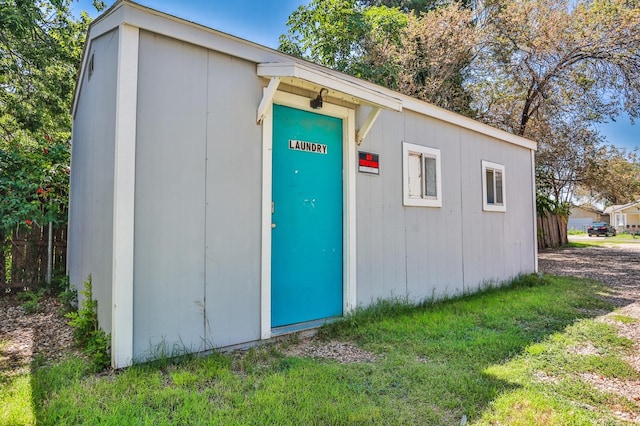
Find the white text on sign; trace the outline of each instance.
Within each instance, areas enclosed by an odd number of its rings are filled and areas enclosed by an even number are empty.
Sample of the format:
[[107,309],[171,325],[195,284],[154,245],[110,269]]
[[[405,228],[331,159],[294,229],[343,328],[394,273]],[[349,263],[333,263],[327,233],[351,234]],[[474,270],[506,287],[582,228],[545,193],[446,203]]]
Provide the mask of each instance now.
[[318,143],[308,142],[297,140],[289,140],[289,149],[294,150],[303,151],[322,154],[327,154],[327,145]]

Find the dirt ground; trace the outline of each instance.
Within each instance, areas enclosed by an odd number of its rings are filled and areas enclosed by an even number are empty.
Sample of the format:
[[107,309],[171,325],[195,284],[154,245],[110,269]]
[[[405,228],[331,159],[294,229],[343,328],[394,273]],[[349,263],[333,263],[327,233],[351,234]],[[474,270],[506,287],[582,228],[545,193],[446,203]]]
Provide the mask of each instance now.
[[67,324],[67,320],[63,315],[61,306],[58,300],[54,298],[45,298],[41,303],[41,309],[38,313],[27,314],[15,294],[1,294],[0,299],[0,375],[9,375],[24,371],[29,368],[33,360],[37,357],[46,362],[52,362],[60,359],[72,352],[78,353],[73,344],[73,331]]

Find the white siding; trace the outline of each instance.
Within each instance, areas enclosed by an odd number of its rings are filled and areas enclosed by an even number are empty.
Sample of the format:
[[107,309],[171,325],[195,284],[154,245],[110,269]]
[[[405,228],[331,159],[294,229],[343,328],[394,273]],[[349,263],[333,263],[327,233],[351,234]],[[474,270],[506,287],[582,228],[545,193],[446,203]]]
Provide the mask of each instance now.
[[[357,216],[356,220],[357,232],[357,305],[366,305],[379,299],[393,297],[404,297],[407,291],[406,282],[405,250],[406,246],[404,241],[405,227],[404,208],[402,204],[402,171],[401,167],[402,149],[401,140],[403,115],[399,113],[382,112],[369,135],[358,149],[364,151],[380,153],[380,176],[357,173],[356,190]],[[364,110],[358,113],[362,121],[367,116],[368,111]]]
[[443,198],[441,208],[406,208],[404,212],[408,224],[406,232],[407,250],[407,278],[408,295],[412,300],[456,294],[462,292],[462,260],[460,254],[461,235],[460,222],[460,200],[458,196],[460,184],[460,129],[452,125],[429,119],[414,113],[405,112],[404,129],[404,139],[409,142],[441,149]]
[[206,288],[207,341],[217,346],[225,346],[260,339],[260,284],[261,232],[261,152],[261,127],[255,124],[256,108],[262,94],[262,82],[255,76],[255,65],[226,55],[210,52],[208,79],[206,207]]
[[[380,176],[359,174],[357,185],[358,207],[358,305],[366,305],[379,298],[406,297],[413,301],[476,290],[485,282],[501,282],[524,272],[534,272],[535,246],[530,151],[453,125],[406,111],[402,114],[385,111],[380,115],[369,136],[358,149],[365,151],[380,152]],[[441,207],[402,207],[402,141],[441,149],[443,203]],[[482,207],[481,163],[482,159],[504,164],[508,205],[507,212],[483,212]],[[363,119],[368,111],[364,110],[358,114]]]
[[136,159],[134,303],[134,359],[143,358],[164,344],[169,352],[186,349],[191,351],[201,349],[204,333],[205,188],[206,118],[207,99],[206,95],[208,52],[204,49],[146,32],[140,32]]
[[113,214],[114,180],[114,158],[116,91],[116,73],[118,49],[118,31],[113,31],[94,39],[88,47],[88,56],[94,58],[94,68],[89,80],[89,72],[84,73],[81,83],[82,89],[77,100],[78,108],[73,120],[71,189],[70,200],[68,245],[68,260],[70,283],[80,289],[88,276],[92,277],[94,299],[98,300],[98,321],[106,332],[110,332],[112,315],[111,304]]
[[136,224],[134,304],[134,357],[144,358],[159,345],[166,345],[169,351],[176,349],[202,350],[257,340],[260,336],[260,282],[261,128],[255,124],[255,106],[262,94],[262,82],[255,74],[255,64],[141,31],[136,164]]
[[[463,201],[463,216],[462,220],[464,241],[463,248],[465,290],[473,290],[483,282],[495,283],[506,280],[522,272],[534,272],[535,236],[533,230],[534,217],[533,198],[531,183],[532,174],[529,150],[505,144],[486,136],[482,136],[465,131],[469,139],[464,145],[462,159],[464,178],[467,183],[462,185]],[[482,159],[505,165],[506,212],[482,211]]]

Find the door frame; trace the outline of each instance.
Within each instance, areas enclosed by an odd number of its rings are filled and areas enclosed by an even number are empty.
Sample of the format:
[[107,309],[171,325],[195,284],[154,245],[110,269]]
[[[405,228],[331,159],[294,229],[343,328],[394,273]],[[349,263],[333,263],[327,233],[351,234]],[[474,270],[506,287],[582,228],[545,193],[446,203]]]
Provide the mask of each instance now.
[[273,103],[306,111],[343,119],[343,139],[342,144],[343,150],[343,230],[343,315],[353,310],[356,305],[356,172],[355,111],[349,108],[325,102],[321,110],[310,109],[310,98],[278,91],[266,111],[262,126],[263,136],[262,159],[262,233],[261,256],[261,339],[268,339],[272,337],[271,316],[271,277],[272,189],[272,155],[273,121]]

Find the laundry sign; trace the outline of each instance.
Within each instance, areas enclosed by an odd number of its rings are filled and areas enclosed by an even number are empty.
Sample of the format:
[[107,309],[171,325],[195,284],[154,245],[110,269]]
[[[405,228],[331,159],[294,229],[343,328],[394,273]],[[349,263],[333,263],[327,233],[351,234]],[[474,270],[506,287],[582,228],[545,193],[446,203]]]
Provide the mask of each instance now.
[[310,152],[314,153],[323,154],[327,154],[327,145],[323,144],[298,140],[289,140],[289,149],[293,150]]

